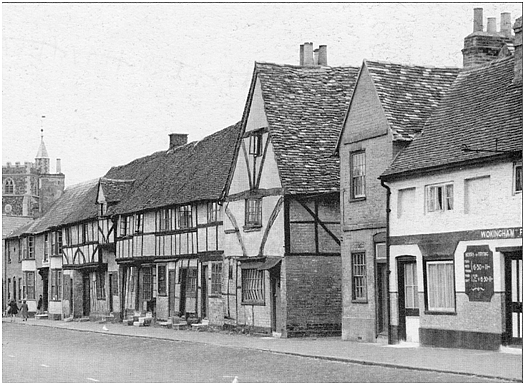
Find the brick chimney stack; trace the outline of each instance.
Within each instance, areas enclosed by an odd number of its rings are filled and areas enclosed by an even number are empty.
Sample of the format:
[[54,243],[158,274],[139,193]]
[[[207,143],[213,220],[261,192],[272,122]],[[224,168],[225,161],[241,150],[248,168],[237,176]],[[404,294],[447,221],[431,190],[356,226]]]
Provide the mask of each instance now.
[[181,134],[173,133],[168,135],[170,139],[169,146],[170,151],[171,149],[185,145],[187,142],[188,134]]
[[513,37],[509,28],[510,20],[510,13],[501,13],[501,25],[500,32],[497,32],[496,23],[496,18],[492,17],[488,18],[487,27],[487,31],[483,31],[483,8],[474,8],[473,32],[464,38],[464,47],[462,50],[464,67],[470,67],[483,64],[499,58],[500,57],[510,54],[508,47],[513,45]]
[[300,66],[327,66],[327,45],[320,45],[317,49],[313,50],[313,42],[306,42],[300,46]]

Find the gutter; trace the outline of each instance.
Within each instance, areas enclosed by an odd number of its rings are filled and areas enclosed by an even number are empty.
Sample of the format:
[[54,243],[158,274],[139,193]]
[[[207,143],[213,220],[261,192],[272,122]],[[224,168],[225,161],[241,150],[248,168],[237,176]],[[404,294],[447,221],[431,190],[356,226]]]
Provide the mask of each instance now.
[[388,344],[391,345],[393,344],[391,332],[391,314],[390,283],[390,274],[391,272],[390,259],[390,211],[391,213],[390,204],[391,190],[389,186],[385,184],[384,180],[381,179],[381,186],[387,190],[386,215],[386,247],[387,269],[387,275],[386,279],[387,291],[387,305],[388,331],[387,329],[388,337]]

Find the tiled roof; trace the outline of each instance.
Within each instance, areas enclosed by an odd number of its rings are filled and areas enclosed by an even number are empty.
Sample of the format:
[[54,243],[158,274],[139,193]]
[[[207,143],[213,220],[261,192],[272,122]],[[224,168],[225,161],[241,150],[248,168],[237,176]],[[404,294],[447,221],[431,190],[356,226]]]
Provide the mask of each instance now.
[[495,150],[497,141],[497,149],[504,151],[522,151],[523,112],[522,107],[522,85],[513,85],[514,69],[514,57],[507,57],[483,66],[462,71],[447,92],[438,107],[425,126],[422,135],[418,137],[403,151],[399,155],[383,175],[387,176],[412,171],[471,161],[494,156],[493,152],[462,152],[463,145],[475,149]]
[[112,168],[104,177],[108,179],[120,179],[135,180],[129,189],[126,197],[113,206],[108,208],[108,214],[122,214],[135,212],[177,204],[182,204],[195,201],[212,200],[218,199],[222,196],[236,151],[241,125],[238,123],[213,134],[197,142],[193,142],[167,151],[158,152],[146,157],[137,159],[126,165]]
[[350,100],[358,69],[353,67],[310,67],[256,63],[254,75],[260,79],[266,114],[269,126],[270,136],[274,149],[282,184],[288,194],[309,193],[319,193],[339,191],[339,160],[332,156]]
[[60,197],[53,204],[44,215],[29,224],[18,229],[9,236],[14,237],[24,234],[36,234],[44,232],[51,228],[82,221],[96,217],[98,207],[95,202],[98,183],[97,179],[68,187]]
[[109,203],[115,203],[120,201],[129,191],[135,181],[133,180],[120,180],[104,178],[100,178],[100,185],[102,188],[106,202]]
[[23,226],[26,226],[32,222],[33,218],[25,216],[16,216],[2,215],[2,239],[3,239],[11,235],[15,231],[19,229]]
[[421,66],[397,64],[375,61],[365,60],[365,64],[371,76],[388,122],[392,131],[394,140],[412,140],[417,133],[421,131],[426,121],[437,106],[445,91],[457,76],[459,70],[455,68],[438,68]]

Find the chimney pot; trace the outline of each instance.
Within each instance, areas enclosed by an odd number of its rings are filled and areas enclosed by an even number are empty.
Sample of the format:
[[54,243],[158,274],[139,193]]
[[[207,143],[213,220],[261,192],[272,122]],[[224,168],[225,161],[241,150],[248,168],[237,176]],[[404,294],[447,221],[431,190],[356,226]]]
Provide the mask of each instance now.
[[313,58],[313,43],[311,42],[305,42],[304,45],[304,66],[312,66],[314,65]]
[[313,53],[314,55],[314,65],[318,65],[319,49],[317,49],[319,48],[315,49]]
[[169,145],[169,149],[172,149],[187,144],[187,142],[188,134],[183,134],[171,133],[173,134],[169,134],[170,141]]
[[483,30],[483,8],[474,8],[474,17],[473,28],[473,32],[482,32]]
[[62,159],[58,158],[56,160],[56,174],[61,174],[61,160]]
[[494,17],[489,17],[491,18],[487,18],[487,32],[490,33],[495,33],[497,32],[496,23],[496,18]]
[[300,46],[300,66],[304,66],[304,46],[302,43]]
[[7,162],[7,166],[8,168],[12,167],[12,163],[11,162]]
[[328,66],[327,61],[327,46],[325,45],[320,45],[319,48],[318,65],[323,66]]
[[502,14],[501,12],[500,27],[500,32],[504,34],[507,37],[511,37],[511,14],[507,12],[503,12]]

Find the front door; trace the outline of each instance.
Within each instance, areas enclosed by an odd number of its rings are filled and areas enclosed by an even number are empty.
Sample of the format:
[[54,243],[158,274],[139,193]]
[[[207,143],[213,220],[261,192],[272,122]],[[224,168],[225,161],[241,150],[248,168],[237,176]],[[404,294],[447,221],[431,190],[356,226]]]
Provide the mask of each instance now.
[[175,316],[175,271],[170,269],[168,277],[169,285],[169,291],[168,295],[169,301],[169,316]]
[[377,334],[388,334],[388,319],[387,286],[387,263],[377,263],[377,271],[376,269],[377,279],[376,283],[377,287]]
[[109,295],[109,311],[111,312],[115,311],[113,309],[113,274],[109,274]]
[[505,253],[505,293],[506,325],[505,342],[509,345],[517,344],[522,345],[523,309],[523,278],[522,254],[520,250],[519,252]]
[[204,264],[202,266],[201,273],[202,271],[201,278],[201,296],[202,300],[201,305],[202,318],[207,318],[208,302],[208,293],[207,284],[208,270],[208,266]]
[[180,269],[180,301],[179,310],[181,315],[185,317],[186,311],[186,289],[187,273],[187,269]]
[[415,258],[398,258],[398,275],[399,319],[399,329],[398,334],[399,340],[405,340],[411,342],[419,342],[419,311],[418,294],[417,267]]
[[280,268],[270,270],[271,306],[271,324],[272,332],[276,332],[280,333],[282,328],[281,321],[280,303],[281,301],[280,278]]
[[13,298],[16,302],[17,300],[17,292],[16,277],[13,277]]
[[90,312],[90,278],[89,274],[84,274],[83,277],[83,316],[89,316]]

